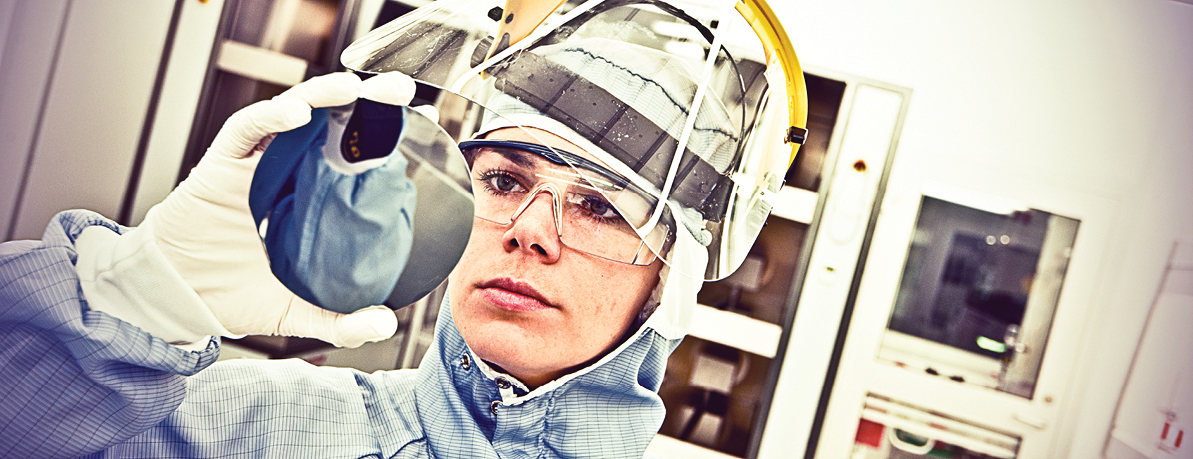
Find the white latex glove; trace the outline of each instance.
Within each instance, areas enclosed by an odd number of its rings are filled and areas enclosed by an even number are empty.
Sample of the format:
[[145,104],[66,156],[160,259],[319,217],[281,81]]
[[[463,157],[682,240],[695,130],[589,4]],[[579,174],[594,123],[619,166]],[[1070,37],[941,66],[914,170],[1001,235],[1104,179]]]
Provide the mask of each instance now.
[[322,309],[299,298],[283,286],[272,274],[248,205],[248,194],[254,171],[262,153],[275,133],[293,129],[309,122],[312,108],[346,105],[361,97],[396,105],[407,105],[413,96],[415,84],[408,76],[395,73],[379,75],[364,82],[351,73],[338,73],[314,78],[296,86],[271,100],[255,103],[235,113],[227,120],[203,158],[186,179],[163,201],[148,212],[143,226],[148,226],[163,256],[199,297],[226,331],[234,335],[279,335],[317,338],[339,346],[352,347],[393,336],[397,325],[394,313],[381,305],[345,315]]

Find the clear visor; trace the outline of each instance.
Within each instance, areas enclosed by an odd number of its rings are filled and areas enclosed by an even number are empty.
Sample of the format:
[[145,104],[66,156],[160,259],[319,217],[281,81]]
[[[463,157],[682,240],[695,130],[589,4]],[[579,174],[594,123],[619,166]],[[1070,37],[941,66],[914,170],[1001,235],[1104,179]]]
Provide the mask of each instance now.
[[[354,43],[341,55],[344,66],[365,73],[402,72],[439,91],[440,123],[479,141],[501,128],[520,128],[532,134],[543,130],[566,140],[574,149],[553,148],[531,140],[542,149],[522,145],[461,144],[470,162],[478,217],[500,224],[510,224],[522,204],[545,194],[556,204],[560,236],[567,245],[606,258],[635,264],[663,257],[678,231],[688,232],[709,251],[707,266],[672,266],[690,276],[712,280],[726,277],[740,265],[770,212],[770,195],[779,190],[793,150],[786,142],[788,127],[786,75],[741,12],[738,2],[568,1],[553,10],[540,5],[508,6],[497,0],[439,0],[381,27]],[[519,153],[538,162],[509,183],[503,175],[476,182],[487,161],[513,163]],[[483,195],[477,186],[514,186],[519,194]],[[617,214],[618,225],[585,224],[581,216],[598,217]],[[466,104],[452,103],[448,94],[467,100]],[[482,109],[463,109],[460,105],[480,105]],[[492,207],[480,206],[488,198]]]

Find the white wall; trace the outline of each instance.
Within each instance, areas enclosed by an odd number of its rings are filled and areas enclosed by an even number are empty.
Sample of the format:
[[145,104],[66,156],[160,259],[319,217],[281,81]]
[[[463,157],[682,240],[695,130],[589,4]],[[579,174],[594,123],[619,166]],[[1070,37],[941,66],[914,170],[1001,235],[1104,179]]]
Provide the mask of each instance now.
[[[31,0],[19,0],[13,10],[12,31],[7,34],[0,76],[0,130],[17,133],[0,141],[0,152],[5,170],[0,180],[4,195],[0,216],[5,238],[39,238],[50,218],[61,210],[84,207],[114,218],[120,211],[160,62],[174,2],[155,0],[120,1],[84,0],[46,2]],[[25,170],[24,185],[17,185]]]
[[68,0],[49,0],[43,1],[24,0],[17,2],[6,2],[2,8],[4,30],[0,29],[0,115],[0,239],[11,238],[9,232],[18,202],[31,148],[34,144],[45,95],[53,67],[54,51],[57,47],[68,4]]
[[927,178],[979,171],[1010,177],[1007,183],[1040,183],[1113,201],[1112,243],[1101,256],[1100,286],[1088,308],[1079,357],[1053,457],[1080,459],[1100,457],[1114,411],[1172,242],[1180,235],[1193,232],[1193,68],[1193,6],[1166,0],[1097,0],[972,2],[848,0],[842,1],[785,0],[772,2],[806,68],[847,73],[911,88],[913,92],[891,176]]

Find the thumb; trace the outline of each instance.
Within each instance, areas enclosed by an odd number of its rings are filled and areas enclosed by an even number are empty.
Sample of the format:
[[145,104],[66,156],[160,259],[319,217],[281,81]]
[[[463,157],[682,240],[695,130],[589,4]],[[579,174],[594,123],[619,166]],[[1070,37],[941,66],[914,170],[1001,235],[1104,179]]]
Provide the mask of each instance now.
[[228,118],[212,143],[210,150],[232,158],[241,158],[249,155],[254,147],[268,135],[293,129],[309,122],[311,117],[311,107],[301,100],[288,98],[260,101],[239,110]]
[[[211,145],[213,150],[234,158],[241,158],[251,154],[253,148],[268,135],[291,130],[309,122],[312,108],[346,105],[357,99],[361,90],[361,80],[355,74],[340,72],[312,78],[287,90],[273,99],[257,102],[242,109],[230,116]],[[412,95],[414,85],[411,81],[407,86]]]
[[411,77],[399,72],[389,72],[376,75],[361,83],[360,97],[382,103],[400,106],[407,106],[412,100],[416,91],[416,83]]
[[317,307],[295,296],[289,308],[279,323],[278,334],[288,336],[299,336],[319,339],[340,347],[355,348],[367,342],[379,341],[393,336],[397,328],[397,318],[393,311],[383,306],[373,306],[348,314],[343,314]]

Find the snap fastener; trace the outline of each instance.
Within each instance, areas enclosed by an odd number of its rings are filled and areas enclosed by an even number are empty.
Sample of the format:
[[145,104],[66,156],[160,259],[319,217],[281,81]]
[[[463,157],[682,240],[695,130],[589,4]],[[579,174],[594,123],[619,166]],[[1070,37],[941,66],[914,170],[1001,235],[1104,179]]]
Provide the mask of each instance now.
[[499,378],[497,379],[496,380],[496,384],[499,389],[507,389],[511,387],[511,383],[507,380],[503,378]]
[[470,359],[468,355],[464,354],[461,358],[460,360],[460,364],[462,368],[466,371],[470,369],[471,365]]
[[499,400],[495,400],[491,403],[491,407],[490,407],[492,414],[497,415],[500,402]]

